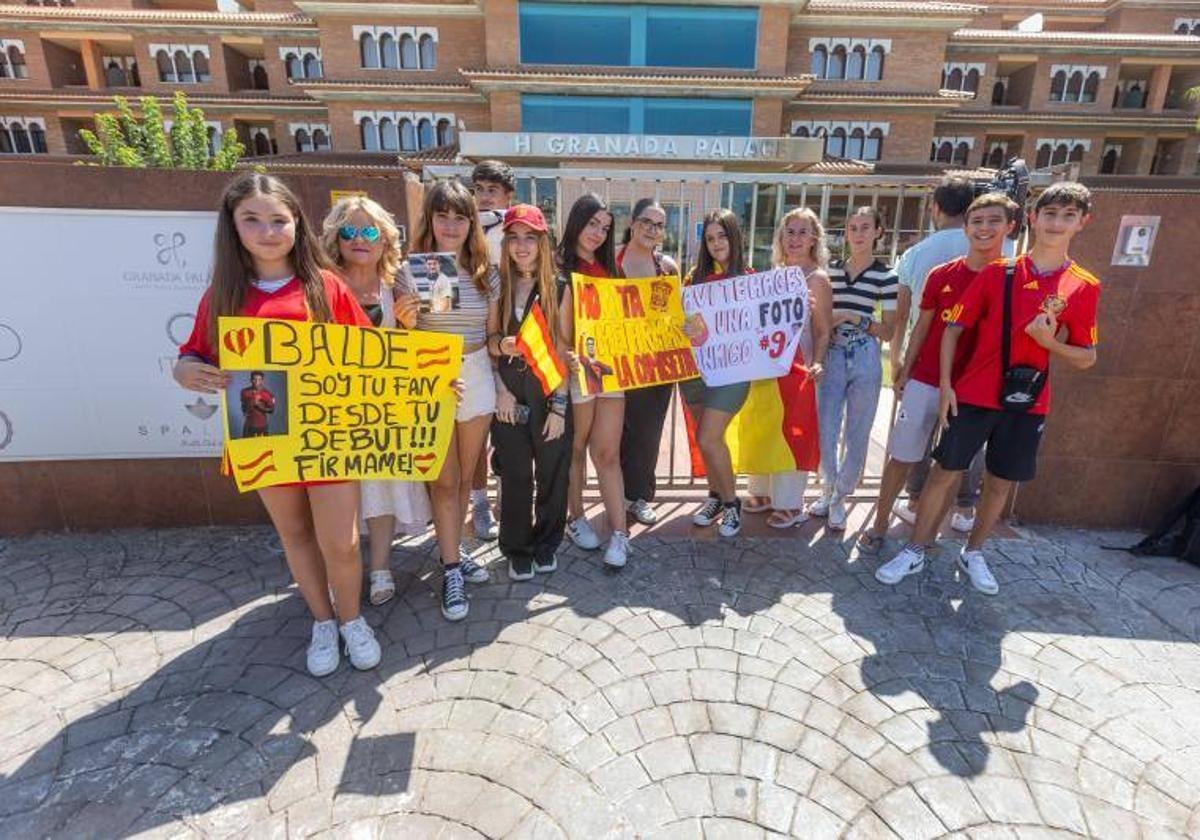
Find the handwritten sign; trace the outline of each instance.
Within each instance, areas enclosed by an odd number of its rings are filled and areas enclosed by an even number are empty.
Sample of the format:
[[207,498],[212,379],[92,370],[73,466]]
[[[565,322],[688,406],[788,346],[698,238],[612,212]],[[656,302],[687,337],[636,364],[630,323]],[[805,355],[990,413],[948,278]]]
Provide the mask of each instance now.
[[219,327],[221,368],[234,374],[221,399],[230,466],[241,492],[291,482],[372,479],[434,480],[440,472],[453,429],[457,401],[450,383],[460,375],[462,337],[437,333],[365,328],[334,324],[247,318],[220,318]]
[[579,377],[583,393],[590,394],[629,390],[695,378],[698,374],[688,340],[680,330],[683,320],[678,276],[637,279],[605,279],[573,274],[573,295],[575,310],[575,344],[580,363]]
[[800,268],[788,267],[690,286],[683,289],[682,306],[689,320],[701,331],[692,341],[697,366],[705,384],[712,387],[780,377],[790,370],[803,330],[810,315],[807,286]]

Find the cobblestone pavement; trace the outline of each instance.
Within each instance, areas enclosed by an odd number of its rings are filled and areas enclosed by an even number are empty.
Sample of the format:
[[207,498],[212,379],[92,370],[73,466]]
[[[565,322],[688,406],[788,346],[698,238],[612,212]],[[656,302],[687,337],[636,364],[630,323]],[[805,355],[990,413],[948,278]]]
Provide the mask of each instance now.
[[630,567],[610,575],[595,556],[566,551],[558,572],[530,583],[510,584],[496,560],[491,584],[474,587],[470,620],[448,625],[437,610],[435,570],[427,546],[397,549],[399,598],[367,613],[385,645],[378,671],[309,678],[302,658],[311,625],[264,528],[43,536],[0,543],[0,834],[3,838],[164,836],[529,837],[972,837],[1198,837],[1200,826],[1200,571],[1168,559],[1136,559],[1097,544],[1131,537],[1048,530],[993,546],[1001,597],[977,596],[951,570],[949,549],[920,576],[886,592],[840,540],[743,540],[724,542],[638,538]]

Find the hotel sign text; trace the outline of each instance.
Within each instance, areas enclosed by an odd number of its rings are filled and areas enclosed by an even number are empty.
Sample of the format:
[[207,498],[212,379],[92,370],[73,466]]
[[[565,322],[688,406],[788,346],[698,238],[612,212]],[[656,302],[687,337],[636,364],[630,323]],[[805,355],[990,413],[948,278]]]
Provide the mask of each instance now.
[[462,132],[460,136],[460,152],[467,157],[642,159],[686,161],[813,162],[821,159],[822,141],[806,138],[788,138],[611,134]]

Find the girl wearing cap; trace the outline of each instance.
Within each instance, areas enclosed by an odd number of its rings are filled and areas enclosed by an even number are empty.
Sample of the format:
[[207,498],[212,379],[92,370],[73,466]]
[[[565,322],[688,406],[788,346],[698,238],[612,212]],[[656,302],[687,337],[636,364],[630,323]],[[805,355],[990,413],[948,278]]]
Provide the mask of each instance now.
[[[415,316],[419,300],[417,295],[400,295],[394,287],[400,259],[399,231],[391,214],[373,200],[364,196],[352,196],[339,200],[324,219],[321,243],[324,250],[375,327],[397,328],[396,305],[411,318]],[[400,480],[367,480],[359,483],[361,494],[360,515],[369,538],[369,603],[383,605],[395,595],[395,583],[389,564],[392,537],[397,533],[422,533],[432,516],[426,483]]]
[[551,573],[558,567],[555,554],[562,540],[566,521],[571,446],[571,425],[568,413],[568,380],[564,378],[552,395],[546,396],[541,381],[519,350],[516,337],[536,304],[543,313],[550,350],[561,359],[568,348],[562,341],[569,331],[570,310],[563,308],[545,217],[537,207],[521,204],[505,211],[500,266],[500,333],[488,337],[488,350],[499,359],[495,377],[497,411],[492,423],[492,438],[501,486],[499,548],[509,562],[508,578],[515,581],[529,580],[537,573]]

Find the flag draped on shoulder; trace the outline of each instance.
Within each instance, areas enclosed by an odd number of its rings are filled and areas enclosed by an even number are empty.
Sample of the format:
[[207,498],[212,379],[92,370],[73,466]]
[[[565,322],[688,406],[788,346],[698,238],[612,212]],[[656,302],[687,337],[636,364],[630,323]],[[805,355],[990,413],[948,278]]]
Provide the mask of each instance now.
[[518,332],[517,339],[517,347],[540,383],[545,394],[549,395],[561,385],[566,375],[566,368],[555,350],[547,322],[539,301],[534,301]]

